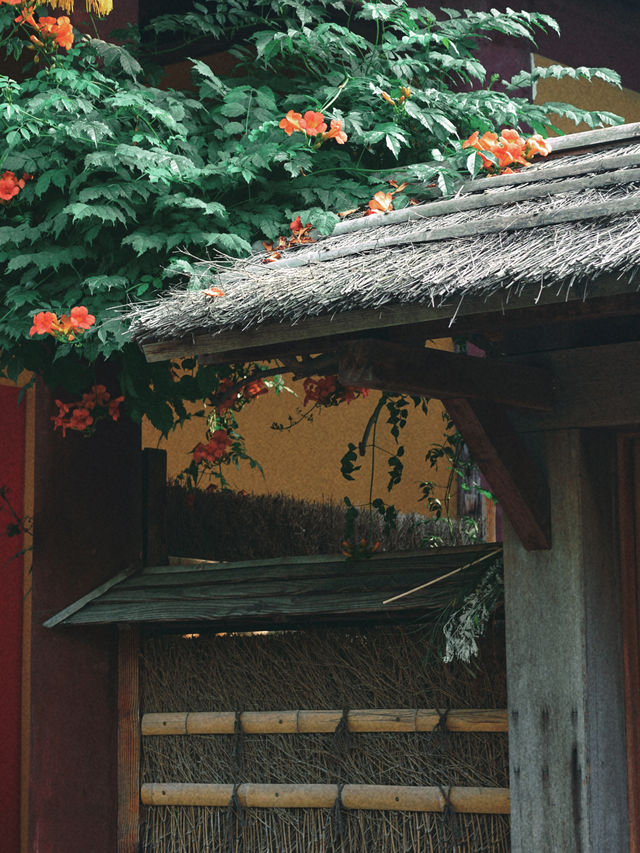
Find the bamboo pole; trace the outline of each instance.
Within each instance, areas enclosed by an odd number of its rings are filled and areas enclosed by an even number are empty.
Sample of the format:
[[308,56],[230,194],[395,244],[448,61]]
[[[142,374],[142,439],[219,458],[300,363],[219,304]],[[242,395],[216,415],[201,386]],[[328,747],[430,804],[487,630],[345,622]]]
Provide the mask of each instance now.
[[[339,710],[287,710],[262,712],[250,711],[240,713],[240,724],[243,732],[249,734],[301,733],[330,733],[335,731],[343,716],[343,712]],[[442,715],[435,709],[354,709],[347,712],[347,725],[350,732],[431,732],[439,723]],[[160,735],[234,734],[235,712],[181,712],[177,713],[146,713],[142,719],[142,736]],[[446,713],[446,728],[451,731],[462,732],[506,732],[508,728],[507,711],[503,709],[452,709]]]
[[[446,806],[442,789],[435,787],[376,785],[344,785],[341,792],[341,803],[347,809],[434,812],[442,812]],[[331,808],[339,795],[339,786],[334,784],[267,784],[245,783],[238,786],[236,792],[241,806],[261,808]],[[235,787],[230,784],[162,783],[145,783],[141,790],[141,803],[150,806],[208,806],[227,807]],[[452,806],[458,813],[508,814],[510,809],[509,788],[451,787],[447,793]]]

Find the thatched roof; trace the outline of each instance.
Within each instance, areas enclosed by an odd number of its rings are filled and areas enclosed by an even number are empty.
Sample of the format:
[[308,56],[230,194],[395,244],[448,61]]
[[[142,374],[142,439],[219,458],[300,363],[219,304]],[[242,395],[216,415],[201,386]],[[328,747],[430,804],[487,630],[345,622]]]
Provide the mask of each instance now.
[[[470,301],[498,305],[527,305],[590,296],[590,283],[608,276],[609,292],[623,293],[637,290],[640,279],[633,280],[640,264],[640,123],[553,140],[553,155],[515,174],[478,179],[465,183],[455,197],[433,201],[392,213],[340,222],[331,235],[309,245],[287,250],[282,260],[265,264],[263,254],[229,263],[226,259],[197,262],[188,290],[178,290],[157,301],[136,306],[133,310],[133,335],[151,358],[162,358],[162,342],[183,340],[185,352],[221,351],[245,346],[239,335],[270,329],[269,340],[294,340],[297,328],[318,329],[319,337],[342,331],[416,322],[435,316],[454,318]],[[213,299],[202,292],[213,285],[225,293]],[[193,348],[200,335],[209,343]]]

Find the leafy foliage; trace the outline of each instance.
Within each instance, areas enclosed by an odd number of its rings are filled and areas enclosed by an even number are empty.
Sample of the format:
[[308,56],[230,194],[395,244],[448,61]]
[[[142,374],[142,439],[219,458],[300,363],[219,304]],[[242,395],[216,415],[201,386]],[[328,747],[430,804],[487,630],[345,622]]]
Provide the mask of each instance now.
[[[125,46],[76,33],[75,45],[68,52],[42,55],[21,81],[0,75],[0,127],[3,169],[35,176],[2,210],[0,229],[0,289],[5,310],[0,318],[1,367],[14,378],[24,367],[41,373],[49,382],[77,392],[95,383],[93,363],[117,359],[127,408],[135,419],[146,413],[164,433],[185,414],[184,400],[201,399],[217,378],[214,368],[206,368],[198,379],[172,365],[148,365],[129,341],[116,311],[133,300],[154,298],[178,281],[186,263],[179,253],[245,255],[256,240],[275,240],[297,214],[323,232],[330,232],[340,211],[362,205],[391,178],[409,181],[408,193],[394,197],[398,208],[434,181],[447,194],[461,175],[476,170],[459,143],[473,131],[497,130],[505,125],[545,132],[556,113],[593,126],[620,121],[607,112],[587,112],[565,104],[535,105],[516,93],[543,76],[597,77],[618,84],[617,74],[601,69],[539,69],[519,75],[495,89],[476,53],[479,40],[498,34],[532,41],[537,31],[558,29],[549,16],[526,12],[431,12],[394,0],[348,4],[326,0],[228,0],[215,3],[196,2],[190,12],[157,18],[141,34],[130,28]],[[222,77],[199,59],[192,60],[194,87],[182,90],[159,87],[154,50],[171,51],[204,38],[232,41],[237,64],[230,76]],[[64,312],[72,305],[85,305],[98,319],[97,328],[86,335],[82,352],[27,335],[34,311]],[[288,138],[277,125],[288,110],[319,110],[344,124],[349,143],[315,148],[300,133]],[[29,43],[15,23],[16,6],[0,4],[0,33],[8,56],[20,57]],[[392,462],[392,479],[401,469],[400,451]]]

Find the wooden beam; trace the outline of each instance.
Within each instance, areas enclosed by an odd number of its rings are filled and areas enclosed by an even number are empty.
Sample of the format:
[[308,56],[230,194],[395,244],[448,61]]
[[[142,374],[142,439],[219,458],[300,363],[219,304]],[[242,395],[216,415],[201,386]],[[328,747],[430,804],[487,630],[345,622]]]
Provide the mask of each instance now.
[[[531,354],[527,356],[527,363],[553,371],[556,388],[554,412],[513,412],[513,422],[520,433],[562,429],[606,427],[634,427],[640,423],[640,340],[619,343]],[[640,322],[637,327],[640,336]]]
[[538,212],[518,213],[508,209],[499,213],[488,213],[460,223],[447,225],[439,224],[437,219],[426,217],[423,229],[413,228],[409,236],[405,233],[371,234],[368,240],[362,240],[355,245],[332,248],[320,242],[299,254],[276,261],[277,270],[310,267],[315,263],[322,263],[360,254],[371,253],[373,257],[382,248],[440,242],[490,234],[501,234],[511,231],[526,231],[540,227],[573,222],[584,222],[605,217],[640,212],[640,196],[630,193],[624,197],[586,204],[577,202],[563,207],[545,209],[541,206]]
[[[133,622],[192,622],[202,620],[250,627],[289,620],[310,620],[375,618],[383,619],[436,609],[449,599],[458,577],[442,578],[453,568],[464,567],[464,575],[470,581],[480,576],[483,567],[477,558],[497,552],[495,542],[454,548],[437,548],[419,552],[399,552],[375,555],[370,559],[345,562],[344,555],[324,556],[320,555],[233,563],[211,563],[149,568],[131,579],[131,586],[125,581],[68,618],[65,624],[89,624]],[[383,602],[431,579],[439,579],[437,584],[387,604]]]
[[486,358],[480,358],[424,347],[412,347],[374,340],[367,340],[351,344],[340,352],[338,377],[346,385],[428,397],[463,397],[473,399],[483,399],[511,406],[544,411],[552,411],[553,386],[550,372],[522,364],[517,364]]
[[487,401],[474,401],[461,398],[443,399],[443,404],[451,416],[469,448],[474,461],[487,480],[493,493],[502,507],[526,550],[545,550],[551,548],[551,533],[548,488],[544,478],[512,424],[503,408]]
[[[563,315],[574,303],[581,312],[585,297],[584,287],[565,288],[549,287],[541,290],[536,286],[506,299],[503,291],[487,296],[466,296],[461,303],[459,295],[439,305],[391,304],[374,309],[341,312],[330,316],[313,317],[295,324],[273,323],[249,329],[197,334],[182,339],[145,343],[142,348],[147,360],[153,362],[186,357],[207,355],[210,362],[224,363],[254,360],[259,352],[261,357],[277,357],[279,353],[297,351],[323,352],[341,336],[351,336],[375,330],[424,324],[425,337],[430,337],[432,327],[441,336],[454,332],[464,320],[467,330],[481,325],[484,331],[505,329],[515,311],[522,314],[521,322],[534,323],[538,312],[545,306],[552,306]],[[640,296],[626,277],[606,275],[589,282],[587,292],[588,302],[601,299],[631,298],[638,311]]]
[[118,674],[118,725],[117,740],[118,758],[117,781],[117,853],[137,853],[139,846],[140,787],[139,775],[141,746],[140,731],[139,660],[139,630],[134,627],[119,627]]

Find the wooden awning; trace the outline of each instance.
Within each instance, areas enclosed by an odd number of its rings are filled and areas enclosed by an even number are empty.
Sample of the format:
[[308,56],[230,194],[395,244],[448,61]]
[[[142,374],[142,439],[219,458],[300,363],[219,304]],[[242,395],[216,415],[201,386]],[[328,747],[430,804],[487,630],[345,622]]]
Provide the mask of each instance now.
[[[223,563],[184,560],[172,565],[148,568],[120,574],[49,619],[44,626],[126,623],[186,624],[205,623],[224,628],[242,628],[275,627],[311,619],[319,621],[383,619],[387,617],[427,616],[449,603],[462,584],[473,586],[494,560],[501,558],[501,544],[490,543],[469,546],[434,548],[425,551],[381,554],[362,560],[346,560],[342,555],[298,557]],[[385,604],[387,600],[422,585],[422,589]]]

